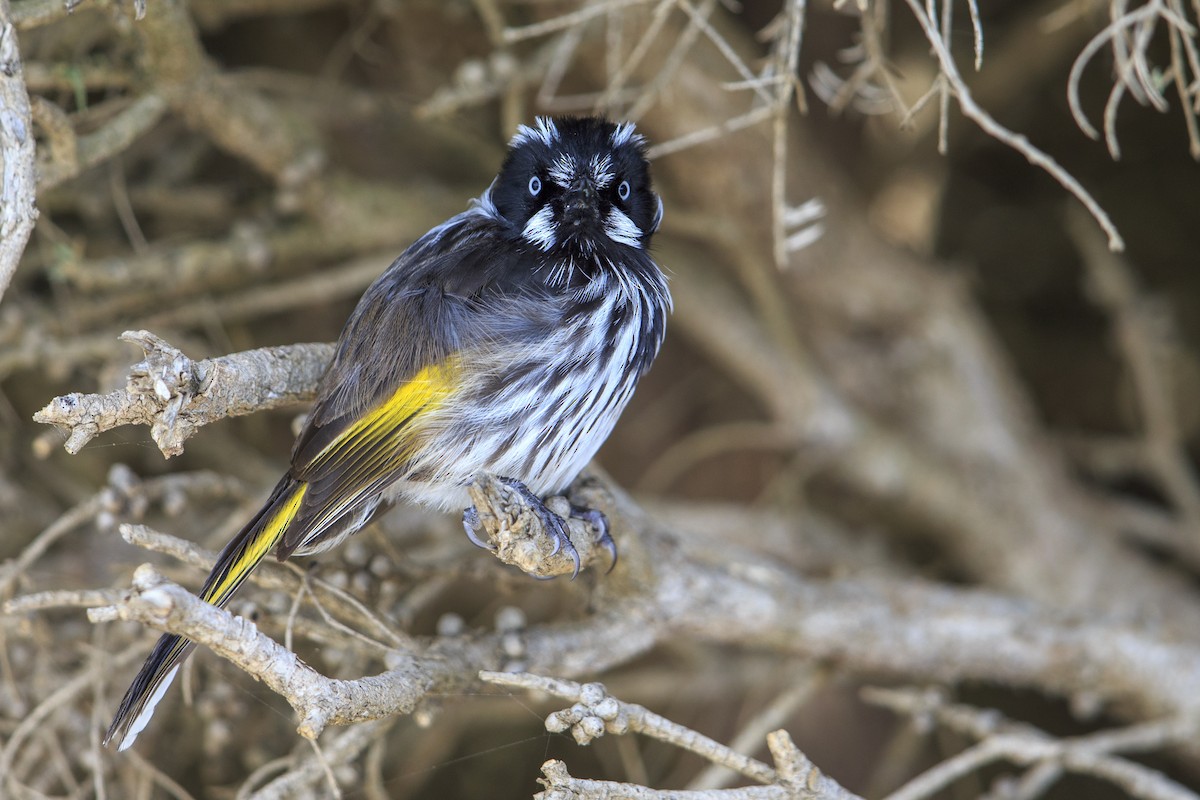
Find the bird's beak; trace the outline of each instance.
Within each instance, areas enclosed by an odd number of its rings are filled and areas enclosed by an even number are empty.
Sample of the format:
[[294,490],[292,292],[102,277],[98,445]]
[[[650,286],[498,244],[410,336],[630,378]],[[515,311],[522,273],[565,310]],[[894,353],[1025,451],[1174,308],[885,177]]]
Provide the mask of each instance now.
[[599,210],[598,205],[598,195],[595,187],[589,178],[578,178],[570,184],[566,195],[564,209],[564,219],[569,223],[579,225],[587,221],[594,221],[598,219]]

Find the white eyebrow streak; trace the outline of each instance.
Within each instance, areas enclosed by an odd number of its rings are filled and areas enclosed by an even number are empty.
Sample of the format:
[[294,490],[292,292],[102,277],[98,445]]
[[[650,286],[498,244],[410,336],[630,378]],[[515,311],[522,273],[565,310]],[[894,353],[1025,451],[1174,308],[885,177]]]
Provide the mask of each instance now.
[[564,153],[559,155],[551,166],[548,174],[551,180],[564,189],[569,188],[577,170],[577,166],[575,160],[569,155]]
[[631,143],[639,145],[644,144],[645,140],[643,136],[635,133],[635,125],[631,122],[625,122],[618,125],[611,135],[610,140],[613,147],[619,147],[626,144]]
[[556,241],[552,208],[547,204],[531,217],[526,224],[522,232],[522,238],[545,252],[550,250],[554,246]]
[[642,232],[629,216],[618,209],[612,208],[606,216],[604,222],[604,229],[609,238],[616,242],[640,249]]
[[610,155],[604,154],[603,156],[597,155],[592,156],[589,166],[593,181],[600,190],[606,188],[611,184],[615,177],[614,173],[611,172],[612,162]]
[[549,148],[561,138],[559,132],[553,120],[548,117],[536,117],[534,127],[519,125],[516,133],[509,142],[510,148],[518,146],[522,144],[536,141]]

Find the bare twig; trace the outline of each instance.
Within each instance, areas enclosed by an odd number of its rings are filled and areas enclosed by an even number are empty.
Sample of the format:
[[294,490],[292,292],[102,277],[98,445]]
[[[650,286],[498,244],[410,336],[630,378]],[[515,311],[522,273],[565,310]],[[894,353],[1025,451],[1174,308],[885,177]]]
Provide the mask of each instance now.
[[73,530],[104,515],[111,516],[122,508],[131,510],[134,516],[140,516],[150,503],[161,502],[177,511],[187,494],[208,499],[237,493],[238,487],[234,481],[207,472],[178,474],[160,477],[143,482],[126,480],[127,468],[114,467],[110,472],[110,485],[92,497],[68,511],[40,533],[17,557],[0,565],[0,596],[8,594],[14,582],[27,571],[54,543]]
[[596,3],[588,4],[577,11],[562,14],[546,21],[515,28],[506,28],[503,32],[503,41],[509,44],[546,35],[585,23],[601,15],[626,7],[645,4],[653,0],[604,0]]
[[484,672],[479,677],[489,683],[551,694],[574,704],[568,709],[552,713],[545,721],[546,729],[555,733],[569,732],[578,744],[588,744],[606,733],[623,735],[632,731],[692,752],[713,763],[724,766],[760,783],[769,784],[777,781],[779,775],[766,764],[743,755],[697,732],[654,713],[642,706],[621,701],[609,695],[602,684],[594,683],[583,684],[524,673]]
[[160,786],[169,794],[178,800],[195,800],[191,794],[163,771],[134,751],[129,751],[124,757],[134,765],[137,771],[149,776],[152,782]]
[[[255,570],[250,577],[251,582],[269,589],[295,594],[305,587],[312,591],[314,599],[329,624],[344,627],[343,620],[357,627],[351,632],[355,638],[369,642],[373,650],[413,648],[413,641],[365,607],[358,599],[326,581],[299,571],[292,565],[280,566],[267,563]],[[121,536],[130,544],[156,552],[164,553],[183,562],[208,571],[216,561],[216,554],[198,547],[190,542],[138,525],[125,524],[120,527]],[[376,641],[360,631],[366,631],[384,641]]]
[[341,681],[323,677],[293,654],[258,630],[254,623],[207,604],[181,587],[166,581],[148,565],[142,565],[134,575],[134,593],[120,605],[91,610],[88,617],[93,621],[131,620],[181,634],[208,647],[260,680],[291,703],[301,719],[299,734],[314,740],[327,725],[369,720],[411,710],[437,673],[436,665],[431,663],[393,671],[386,675],[352,681]]
[[332,345],[314,344],[254,350],[196,362],[148,331],[123,333],[122,339],[142,346],[146,358],[132,367],[126,388],[106,395],[76,393],[56,398],[34,416],[35,421],[58,426],[70,433],[65,449],[74,454],[99,433],[127,424],[150,425],[152,437],[166,457],[182,452],[184,442],[202,426],[229,416],[297,403],[310,398],[332,355]]
[[[763,738],[768,738],[811,698],[815,691],[826,682],[826,674],[816,669],[802,670],[794,685],[784,691],[764,709],[748,722],[730,743],[730,749],[737,753],[756,749]],[[735,777],[735,773],[726,767],[713,764],[694,778],[688,787],[694,789],[712,789],[724,787]]]
[[997,761],[1007,761],[1025,766],[1043,766],[1053,772],[1039,776],[1039,787],[1063,772],[1086,774],[1117,784],[1132,797],[1150,800],[1196,800],[1199,796],[1158,772],[1140,764],[1118,757],[1113,753],[1163,748],[1192,740],[1198,729],[1196,718],[1189,716],[1175,717],[1118,730],[1059,740],[1031,726],[1010,722],[994,711],[944,703],[936,692],[871,689],[864,693],[868,701],[920,718],[932,717],[948,727],[982,741],[978,744],[933,767],[888,796],[886,800],[918,800],[929,797],[959,778]]
[[[480,678],[493,684],[549,693],[574,704],[568,709],[552,713],[544,722],[548,731],[559,733],[569,730],[577,743],[585,745],[607,732],[616,735],[638,733],[692,752],[717,765],[724,766],[760,783],[787,788],[788,796],[814,800],[862,800],[821,773],[795,746],[785,732],[777,731],[766,736],[779,771],[761,762],[747,757],[695,731],[666,719],[639,705],[621,701],[609,695],[601,683],[582,684],[524,673],[481,672]],[[739,798],[775,798],[778,794],[768,791],[710,789],[680,792],[671,792],[623,787],[618,792],[649,798],[732,800]],[[573,788],[584,796],[608,796],[617,786],[603,782],[582,782]],[[564,788],[559,785],[564,778],[569,779],[564,766],[548,762],[543,769],[553,788]]]
[[[72,130],[70,138],[71,151],[58,158],[52,157],[39,174],[38,187],[41,192],[50,189],[76,176],[81,172],[127,149],[135,140],[157,124],[167,111],[167,104],[155,93],[143,95],[96,132],[76,138]],[[63,117],[62,123],[69,125]]]
[[1108,215],[1088,191],[1054,159],[1028,141],[1026,137],[1014,133],[998,123],[993,117],[975,103],[935,25],[916,0],[905,0],[923,30],[937,57],[942,71],[957,100],[962,113],[976,123],[986,133],[1022,154],[1030,163],[1043,169],[1062,186],[1079,200],[1107,234],[1109,249],[1116,251],[1124,250],[1124,242]]
[[1069,214],[1066,227],[1080,253],[1087,275],[1090,294],[1111,315],[1115,339],[1128,371],[1135,393],[1143,430],[1147,460],[1192,530],[1200,535],[1200,482],[1187,456],[1186,437],[1180,428],[1178,411],[1175,407],[1176,390],[1169,380],[1161,334],[1157,335],[1145,298],[1139,294],[1128,266],[1094,239],[1076,214]]
[[[1079,83],[1085,68],[1105,45],[1111,45],[1117,62],[1116,77],[1105,107],[1104,117],[1105,140],[1113,158],[1119,158],[1120,154],[1115,131],[1116,114],[1120,101],[1127,90],[1139,102],[1151,104],[1160,111],[1167,111],[1167,104],[1147,62],[1147,52],[1158,21],[1167,24],[1172,52],[1173,80],[1178,84],[1181,101],[1186,109],[1184,114],[1189,133],[1189,141],[1193,157],[1200,157],[1200,143],[1195,134],[1195,122],[1191,99],[1200,89],[1193,89],[1194,81],[1200,81],[1200,57],[1195,57],[1196,28],[1184,17],[1181,5],[1152,0],[1139,7],[1126,12],[1124,4],[1112,4],[1112,22],[1090,40],[1073,63],[1068,80],[1068,102],[1076,123],[1085,134],[1094,139],[1101,136],[1087,118],[1079,98]],[[1128,30],[1133,32],[1131,47],[1127,44]],[[1182,48],[1188,56],[1186,61],[1179,52]],[[1188,67],[1193,72],[1189,80]]]
[[544,778],[538,780],[547,789],[538,795],[539,800],[561,797],[578,798],[582,800],[601,800],[605,798],[618,798],[632,800],[793,800],[796,796],[789,787],[777,786],[757,786],[734,789],[702,791],[656,790],[634,784],[576,778],[571,776],[564,761],[553,759],[545,762],[542,766]]
[[392,726],[393,720],[380,720],[367,722],[340,733],[321,746],[325,760],[309,759],[251,794],[245,795],[251,800],[289,800],[305,789],[316,787],[322,780],[329,784],[333,779],[330,767],[352,763],[365,749],[382,740]]
[[56,711],[74,702],[89,689],[107,670],[126,666],[142,655],[139,647],[131,647],[111,659],[94,659],[89,668],[81,671],[59,686],[29,713],[20,722],[8,735],[0,754],[0,780],[11,796],[22,796],[18,780],[18,771],[13,768],[14,761],[26,743]]

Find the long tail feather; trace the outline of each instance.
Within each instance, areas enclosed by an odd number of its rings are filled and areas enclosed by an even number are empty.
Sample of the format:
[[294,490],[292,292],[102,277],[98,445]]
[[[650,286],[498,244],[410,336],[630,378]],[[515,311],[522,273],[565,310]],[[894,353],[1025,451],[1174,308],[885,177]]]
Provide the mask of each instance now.
[[[250,573],[283,536],[294,519],[308,486],[286,476],[275,489],[269,500],[255,516],[222,550],[199,595],[204,600],[221,608],[225,605]],[[178,635],[166,634],[160,638],[120,703],[117,713],[104,739],[104,745],[117,741],[119,751],[128,748],[148,723],[157,704],[161,700],[183,661],[196,645]]]

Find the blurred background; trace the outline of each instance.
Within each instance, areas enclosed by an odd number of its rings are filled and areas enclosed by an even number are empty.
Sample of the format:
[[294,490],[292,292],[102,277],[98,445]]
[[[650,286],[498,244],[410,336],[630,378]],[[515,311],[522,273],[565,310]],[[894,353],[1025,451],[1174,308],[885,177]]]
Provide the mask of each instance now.
[[[655,255],[671,276],[677,306],[663,351],[597,461],[658,520],[719,554],[729,542],[819,581],[862,575],[981,588],[1082,615],[1196,635],[1200,496],[1194,465],[1200,438],[1200,179],[1194,8],[1168,2],[1116,8],[1090,0],[916,6],[898,2],[445,0],[204,0],[148,3],[82,2],[67,15],[58,3],[10,2],[38,143],[40,220],[0,307],[0,553],[4,600],[35,592],[125,588],[134,567],[148,559],[191,588],[202,572],[125,544],[114,525],[135,520],[218,549],[285,469],[300,406],[225,420],[201,431],[167,461],[141,426],[106,432],[70,456],[59,433],[30,419],[56,395],[118,390],[141,353],[116,339],[123,330],[149,329],[197,360],[261,346],[334,340],[362,290],[407,244],[487,188],[515,126],[540,114],[602,113],[635,120],[650,142],[666,212]],[[321,797],[334,793],[327,780],[284,780],[313,754],[286,704],[221,660],[202,652],[133,754],[118,757],[97,747],[118,698],[156,634],[129,624],[90,625],[78,606],[0,616],[0,732],[6,797]],[[972,741],[956,730],[922,731],[859,696],[871,674],[769,649],[679,639],[601,676],[613,692],[727,744],[767,708],[817,765],[852,791],[878,798]],[[329,757],[344,797],[528,797],[546,758],[564,758],[574,774],[673,789],[695,786],[701,759],[633,737],[609,737],[586,749],[544,731],[545,701],[474,693],[443,698],[375,730],[351,755]],[[536,583],[469,547],[455,519],[400,508],[311,568],[414,635],[434,637],[447,613],[489,630],[502,608],[518,607],[530,625],[588,614],[592,581]],[[1028,685],[961,681],[952,696],[1066,737],[1130,719],[1117,711],[1084,714],[1076,697]],[[934,797],[1125,797],[1129,790],[1091,777],[1064,778],[1036,794],[1003,794],[1005,773],[981,770]],[[384,669],[378,653],[341,650],[301,636],[296,648],[322,673],[352,678]],[[280,638],[295,598],[253,588],[232,605]],[[1106,213],[1125,245],[1122,253],[1073,194],[1034,157],[1047,157]],[[1165,747],[1145,763],[1200,788],[1196,757]],[[956,67],[949,75],[920,22],[930,24]],[[925,686],[929,677],[901,669],[886,681]]]

